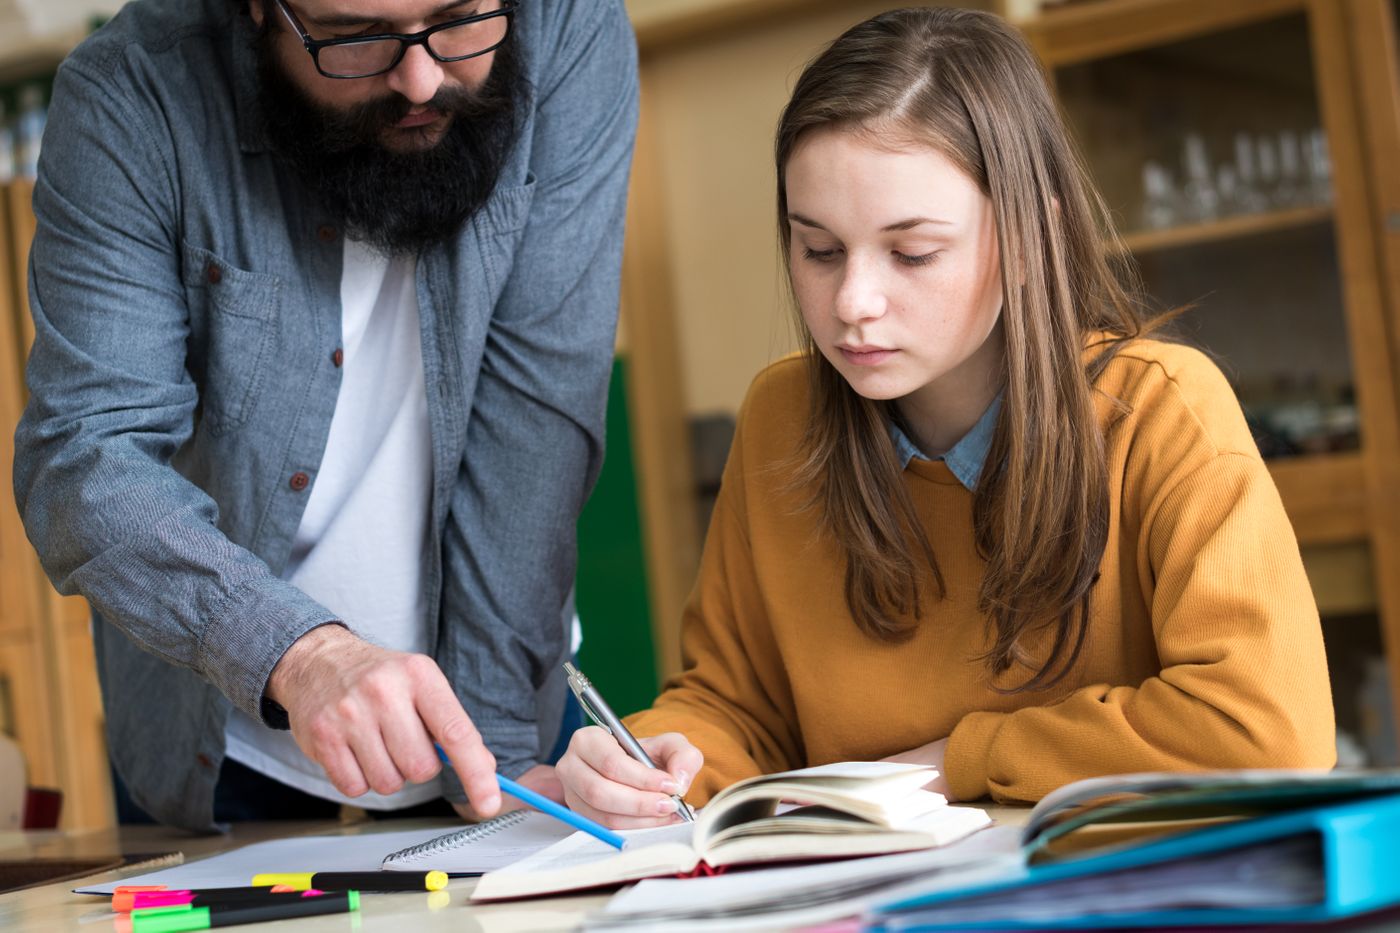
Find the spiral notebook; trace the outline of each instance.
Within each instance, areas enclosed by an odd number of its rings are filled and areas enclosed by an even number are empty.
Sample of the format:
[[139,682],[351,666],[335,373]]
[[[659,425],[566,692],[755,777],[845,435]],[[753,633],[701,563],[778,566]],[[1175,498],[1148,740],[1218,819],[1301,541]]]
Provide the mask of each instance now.
[[247,886],[253,874],[314,871],[441,870],[457,875],[471,875],[498,869],[569,836],[572,828],[534,811],[515,811],[476,826],[443,826],[402,830],[387,829],[385,823],[368,823],[347,827],[335,835],[293,836],[254,843],[134,877],[111,879],[76,888],[76,893],[110,895],[119,884],[158,884],[177,889]]
[[571,827],[538,811],[521,809],[509,812],[499,817],[444,834],[385,856],[381,866],[383,870],[413,871],[440,870],[452,875],[476,875],[502,868],[557,843],[573,833]]

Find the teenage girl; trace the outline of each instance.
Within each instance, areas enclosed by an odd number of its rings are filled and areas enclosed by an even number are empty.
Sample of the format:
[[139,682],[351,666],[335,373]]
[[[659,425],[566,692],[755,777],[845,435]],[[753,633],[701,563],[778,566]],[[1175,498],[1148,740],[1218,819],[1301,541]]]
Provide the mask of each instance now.
[[571,807],[619,828],[673,821],[675,792],[697,805],[745,776],[835,761],[892,758],[936,764],[949,798],[1029,802],[1076,778],[1143,770],[1332,766],[1335,726],[1319,619],[1289,521],[1227,380],[1201,352],[1149,338],[1138,300],[1107,262],[1107,215],[1076,157],[1035,56],[1016,31],[989,13],[942,8],[891,11],[850,29],[804,70],[777,134],[778,224],[806,350],[761,372],[745,400],[683,629],[685,669],[631,725],[663,771],[639,766],[600,728],[580,729],[557,769]]

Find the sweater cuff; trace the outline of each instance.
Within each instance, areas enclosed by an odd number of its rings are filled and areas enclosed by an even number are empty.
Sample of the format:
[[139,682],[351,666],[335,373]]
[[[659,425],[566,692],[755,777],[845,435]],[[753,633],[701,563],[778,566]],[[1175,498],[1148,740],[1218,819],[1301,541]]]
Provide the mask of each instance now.
[[990,712],[980,712],[967,715],[958,724],[950,735],[944,758],[944,775],[953,796],[958,801],[979,799],[990,795],[991,791],[989,776],[990,758],[996,737],[1006,718],[1006,713]]

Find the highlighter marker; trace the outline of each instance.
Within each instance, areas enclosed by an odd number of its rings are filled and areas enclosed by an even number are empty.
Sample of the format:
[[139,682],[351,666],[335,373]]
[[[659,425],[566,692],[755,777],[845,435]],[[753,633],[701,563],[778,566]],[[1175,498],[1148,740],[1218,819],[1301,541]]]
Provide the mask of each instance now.
[[264,886],[260,887],[233,887],[190,889],[165,889],[145,891],[122,891],[113,894],[111,909],[116,912],[128,912],[140,908],[188,902],[192,899],[223,900],[261,899],[269,895],[301,891],[287,886]]
[[446,887],[449,879],[446,873],[440,871],[418,872],[374,871],[370,872],[266,873],[253,876],[251,883],[256,886],[265,885],[288,885],[297,890],[315,889],[323,891],[341,891],[350,890],[383,892],[398,891],[435,891]]
[[134,895],[131,910],[143,910],[157,907],[187,905],[195,907],[254,902],[274,902],[295,898],[319,896],[324,892],[317,890],[293,890],[276,892],[266,887],[238,889],[225,892],[152,892]]
[[149,911],[136,911],[131,916],[132,933],[186,933],[213,928],[324,914],[353,912],[359,910],[360,900],[358,891],[346,891],[271,903],[246,902],[208,907],[156,908]]

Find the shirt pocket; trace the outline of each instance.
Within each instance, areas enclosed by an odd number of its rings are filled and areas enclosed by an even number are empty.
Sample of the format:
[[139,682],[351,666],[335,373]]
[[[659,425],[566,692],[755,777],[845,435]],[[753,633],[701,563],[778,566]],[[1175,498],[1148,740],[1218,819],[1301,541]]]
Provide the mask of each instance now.
[[483,206],[476,223],[482,259],[486,267],[488,290],[491,295],[496,295],[513,267],[522,231],[528,222],[536,188],[535,175],[529,174],[522,185],[499,187]]
[[536,187],[536,177],[530,172],[522,185],[517,185],[498,187],[483,206],[483,213],[487,229],[492,234],[499,236],[512,236],[520,231],[527,222]]
[[264,358],[270,345],[281,300],[282,280],[276,276],[242,270],[205,249],[185,243],[183,247],[183,282],[190,312],[190,334],[187,365],[200,393],[200,425],[215,436],[243,426],[253,408],[264,372]]

